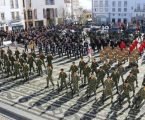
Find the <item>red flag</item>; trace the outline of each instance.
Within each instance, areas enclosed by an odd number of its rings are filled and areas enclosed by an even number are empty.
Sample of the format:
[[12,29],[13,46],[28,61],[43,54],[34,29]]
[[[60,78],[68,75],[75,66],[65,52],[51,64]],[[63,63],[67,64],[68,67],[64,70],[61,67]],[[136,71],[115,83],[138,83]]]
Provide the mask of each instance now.
[[126,48],[126,46],[125,42],[122,41],[120,44],[120,48],[122,49]]

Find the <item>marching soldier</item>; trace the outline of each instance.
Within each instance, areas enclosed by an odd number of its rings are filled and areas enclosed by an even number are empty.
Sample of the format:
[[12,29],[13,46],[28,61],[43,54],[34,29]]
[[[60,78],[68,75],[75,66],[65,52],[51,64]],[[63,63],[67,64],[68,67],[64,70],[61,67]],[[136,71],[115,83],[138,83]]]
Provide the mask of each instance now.
[[59,77],[58,80],[59,78],[61,82],[61,86],[60,87],[62,91],[63,88],[63,84],[64,84],[66,89],[68,89],[68,87],[66,81],[67,75],[64,71],[64,69],[61,69],[60,74],[59,72]]
[[113,103],[113,92],[112,94],[114,82],[113,81],[111,78],[112,77],[108,77],[104,82],[104,87],[105,85],[103,92],[102,99],[102,103],[104,103],[106,97],[110,95],[111,97],[111,103]]
[[22,57],[26,62],[27,60],[27,55],[25,51],[23,49]]
[[4,69],[6,66],[6,62],[8,61],[8,57],[6,53],[4,52],[3,56],[4,62]]
[[20,53],[18,49],[16,47],[15,53],[16,59],[20,59],[19,58]]
[[21,76],[20,74],[20,70],[21,66],[19,62],[20,61],[15,61],[14,64],[14,74],[16,78],[16,80],[18,75]]
[[115,71],[114,69],[111,75],[113,81],[114,81],[117,91],[117,93],[119,93],[118,86],[119,82],[119,78],[120,78],[118,70],[116,69]]
[[35,71],[34,64],[35,60],[33,56],[29,55],[28,57],[28,61],[30,73],[31,73],[32,67],[33,69],[33,73]]
[[39,76],[43,73],[42,70],[42,65],[43,63],[41,59],[39,58],[36,60],[37,72]]
[[102,69],[102,65],[96,72],[97,82],[97,89],[100,83],[101,82],[103,86],[103,89],[105,87],[104,84],[104,79],[106,74],[104,70]]
[[80,72],[80,76],[81,76],[85,65],[85,63],[82,57],[79,63]]
[[136,75],[134,75],[130,72],[129,76],[126,78],[126,79],[131,86],[133,91],[133,97],[135,94],[135,90],[134,83],[136,80],[136,87],[137,85],[137,80],[135,76]]
[[11,54],[10,58],[12,70],[14,69],[14,63],[16,60],[13,54],[12,56]]
[[31,56],[32,55],[35,60],[37,56],[34,50],[32,50],[31,52]]
[[96,94],[96,90],[97,80],[95,76],[96,75],[91,74],[91,77],[90,75],[88,84],[87,93],[87,97],[89,98],[92,92],[93,92],[95,96]]
[[111,67],[108,61],[106,61],[102,67],[107,74],[108,77],[109,75],[109,70]]
[[135,76],[136,82],[136,87],[138,87],[138,82],[137,75],[139,72],[138,66],[134,66],[131,71],[131,73]]
[[73,92],[75,95],[76,91],[79,96],[79,82],[80,78],[78,74],[76,73],[78,72],[74,72],[72,76],[72,78],[71,82],[73,85]]
[[12,75],[11,67],[11,63],[8,57],[8,60],[6,62],[6,67],[7,77],[9,77],[9,75]]
[[94,57],[92,64],[91,65],[92,73],[94,73],[99,65],[98,64],[96,61],[96,59]]
[[45,56],[42,51],[39,56],[42,62],[42,63],[46,69],[45,63],[44,59],[45,61]]
[[121,77],[123,84],[124,82],[124,78],[123,77],[124,71],[125,71],[123,66],[122,65],[121,63],[118,68],[119,75],[119,79]]
[[128,80],[125,80],[125,83],[123,84],[123,88],[120,94],[119,99],[119,104],[122,105],[122,103],[125,98],[127,98],[128,104],[129,102],[129,108],[130,106],[130,91],[132,91],[132,86],[129,84]]
[[48,66],[51,66],[53,69],[52,62],[53,58],[52,54],[49,53],[47,57]]
[[73,62],[70,68],[69,72],[71,72],[71,77],[74,73],[75,72],[79,71],[78,70],[78,68],[75,64],[75,62]]
[[29,68],[27,64],[25,63],[24,62],[23,69],[23,73],[24,81],[30,80],[29,79]]
[[9,59],[12,54],[12,50],[8,47],[8,48],[7,52]]
[[83,72],[84,76],[84,85],[86,85],[86,80],[87,82],[88,84],[88,80],[90,75],[91,69],[86,62]]
[[143,100],[145,100],[145,84],[139,91],[136,96],[134,101],[133,102],[133,106],[132,107],[136,106],[135,107],[135,108],[139,108]]
[[0,52],[1,59],[3,59],[5,51],[4,51],[1,47]]
[[47,76],[46,81],[47,79],[47,84],[46,88],[50,87],[49,86],[49,80],[53,86],[54,88],[54,85],[52,75],[53,70],[51,66],[48,66],[47,69]]
[[24,60],[22,56],[20,56],[19,61],[21,65],[22,67],[26,61]]

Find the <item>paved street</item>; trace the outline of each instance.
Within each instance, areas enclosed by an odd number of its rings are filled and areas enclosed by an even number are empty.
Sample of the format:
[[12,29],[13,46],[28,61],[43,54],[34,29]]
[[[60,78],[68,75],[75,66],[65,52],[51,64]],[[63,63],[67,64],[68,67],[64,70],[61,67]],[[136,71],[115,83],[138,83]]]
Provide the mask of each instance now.
[[[0,93],[0,107],[4,108],[10,112],[12,116],[18,116],[18,118],[25,119],[23,120],[29,119],[36,120],[58,120],[56,119],[65,120],[145,120],[145,105],[142,106],[140,110],[136,110],[129,108],[128,109],[128,105],[127,101],[124,101],[123,106],[119,106],[116,101],[117,96],[115,88],[114,91],[114,99],[113,104],[109,103],[112,101],[108,98],[104,104],[103,104],[99,101],[100,96],[101,98],[103,88],[101,85],[97,91],[97,96],[93,96],[88,100],[87,99],[85,95],[85,92],[86,88],[80,88],[80,96],[74,96],[74,98],[71,98],[70,91],[70,89],[67,94],[65,90],[64,90],[58,94],[57,92],[57,88],[58,74],[60,69],[63,68],[68,73],[70,66],[74,60],[75,59],[60,58],[56,56],[53,61],[54,69],[53,74],[55,86],[55,90],[52,90],[52,87],[45,89],[46,84],[46,80],[45,69],[43,77],[38,77],[35,73],[30,76],[30,82],[28,83],[23,84],[21,78],[16,80],[12,79],[14,77],[8,78],[4,78],[5,74],[1,74],[0,77],[0,87],[2,91]],[[138,75],[139,86],[140,87],[136,88],[136,94],[141,87],[141,86],[144,74],[145,74],[145,65],[140,65],[143,63],[142,58],[139,61],[139,68],[140,72]],[[124,76],[124,78],[126,78],[129,72],[129,70]],[[99,61],[97,54],[95,54],[96,59]],[[79,60],[76,60],[76,64],[78,65]],[[85,61],[87,61],[87,57],[84,57]],[[95,97],[99,100],[98,101],[95,100]],[[125,66],[129,65],[128,64],[128,63],[124,65]],[[0,120],[4,119],[2,118],[0,116]],[[12,50],[15,47],[11,47]],[[22,47],[18,48],[22,50]],[[120,79],[120,85],[122,84]],[[16,119],[17,119],[17,117],[13,117]],[[81,80],[80,83],[81,85]]]

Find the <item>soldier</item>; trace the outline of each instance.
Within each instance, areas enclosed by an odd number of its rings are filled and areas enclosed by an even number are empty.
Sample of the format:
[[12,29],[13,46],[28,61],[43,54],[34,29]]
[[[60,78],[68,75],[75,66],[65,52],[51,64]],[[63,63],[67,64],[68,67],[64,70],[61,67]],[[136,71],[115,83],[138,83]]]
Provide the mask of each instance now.
[[68,87],[66,81],[67,75],[64,71],[64,69],[61,69],[60,74],[59,72],[59,77],[58,80],[59,78],[61,82],[61,86],[60,87],[62,91],[63,88],[63,84],[64,84],[66,89],[68,89]]
[[16,48],[15,53],[16,59],[19,59],[20,52],[19,52],[18,48]]
[[26,62],[27,60],[27,55],[25,51],[23,49],[22,57]]
[[131,69],[131,73],[135,76],[136,80],[136,87],[138,87],[138,80],[137,82],[138,78],[137,80],[137,75],[139,72],[138,66],[134,66],[132,70]]
[[104,70],[102,69],[102,65],[98,70],[96,70],[97,84],[97,89],[100,83],[101,82],[103,86],[103,89],[105,87],[104,84],[104,79],[106,74]]
[[133,106],[132,107],[136,106],[135,107],[135,108],[139,108],[143,100],[145,100],[145,85],[143,85],[143,86],[139,91],[136,96],[133,102]]
[[104,65],[102,67],[107,74],[108,77],[109,75],[109,70],[111,67],[108,61],[106,61]]
[[53,58],[52,54],[49,53],[47,57],[48,66],[51,66],[53,69],[52,62]]
[[125,83],[123,84],[123,88],[120,94],[119,99],[119,103],[121,106],[123,101],[126,97],[129,104],[129,108],[130,106],[130,91],[132,91],[132,88],[128,81],[129,80],[125,80]]
[[72,76],[72,78],[71,82],[73,85],[73,92],[75,95],[76,91],[79,96],[79,82],[80,78],[78,74],[75,72],[74,72]]
[[36,60],[37,72],[39,76],[43,73],[42,70],[42,65],[43,63],[41,59],[39,58]]
[[47,79],[47,84],[46,88],[50,87],[49,86],[49,80],[53,86],[54,88],[54,85],[52,75],[53,70],[51,66],[48,66],[47,69],[47,76],[46,81]]
[[35,60],[37,56],[36,55],[36,54],[34,50],[32,50],[31,55],[32,55]]
[[72,77],[73,73],[78,71],[78,68],[75,64],[75,62],[73,62],[70,68],[69,72],[71,72],[71,75]]
[[97,85],[96,87],[97,83],[97,80],[95,76],[96,75],[91,74],[91,77],[90,75],[88,84],[87,93],[87,97],[89,98],[92,92],[93,92],[95,96],[96,94],[96,89]]
[[45,61],[45,56],[42,51],[39,55],[40,60],[41,58],[42,63],[46,69],[45,63],[44,59]]
[[85,63],[82,57],[81,58],[81,59],[79,63],[80,73],[80,77],[81,77],[85,64]]
[[134,83],[136,80],[136,87],[137,85],[137,80],[135,76],[136,75],[132,75],[134,74],[130,72],[129,77],[128,75],[126,79],[131,86],[133,91],[133,97],[135,94],[135,90]]
[[18,60],[14,62],[14,74],[17,80],[17,77],[18,75],[21,76],[20,74],[20,70],[21,66]]
[[8,57],[8,60],[6,62],[6,69],[7,77],[9,77],[9,75],[12,75],[11,67],[11,63]]
[[123,84],[124,82],[124,78],[123,77],[124,71],[125,71],[123,66],[122,65],[121,63],[118,68],[119,75],[119,79],[121,76],[122,80]]
[[21,66],[23,67],[23,66],[26,61],[22,58],[24,57],[20,56],[19,61]]
[[25,63],[24,62],[23,69],[23,73],[24,81],[30,80],[29,79],[29,68],[27,64]]
[[0,70],[3,71],[3,61],[0,57]]
[[31,69],[33,68],[33,73],[35,71],[34,64],[35,60],[33,56],[29,55],[28,57],[28,61],[30,73],[31,73]]
[[118,70],[116,69],[115,71],[114,69],[111,75],[113,81],[114,81],[117,91],[117,93],[119,93],[118,89],[119,79],[120,78]]
[[91,65],[92,73],[94,73],[95,72],[97,67],[99,66],[98,63],[97,63],[95,58],[94,57],[92,64]]
[[114,83],[111,77],[108,77],[104,82],[104,87],[105,85],[103,92],[102,99],[102,103],[104,103],[106,97],[110,95],[111,97],[111,103],[113,103],[113,95],[112,90],[113,92],[113,87]]
[[6,62],[8,61],[8,57],[6,53],[4,52],[3,56],[4,62],[4,69],[6,66]]
[[86,80],[87,82],[88,84],[88,80],[90,75],[91,69],[86,62],[83,72],[84,76],[84,85],[86,85]]
[[8,47],[8,48],[7,52],[9,59],[12,54],[12,50]]
[[3,59],[3,57],[5,52],[1,47],[0,52],[1,59]]

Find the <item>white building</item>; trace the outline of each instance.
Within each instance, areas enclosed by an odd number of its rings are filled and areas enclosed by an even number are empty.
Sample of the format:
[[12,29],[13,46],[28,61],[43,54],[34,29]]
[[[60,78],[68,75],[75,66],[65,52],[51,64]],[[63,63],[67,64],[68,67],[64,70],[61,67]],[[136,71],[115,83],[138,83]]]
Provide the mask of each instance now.
[[17,24],[18,24],[24,27],[37,26],[42,26],[42,25],[46,26],[53,23],[54,24],[56,24],[63,21],[63,19],[67,17],[71,17],[71,6],[69,1],[65,0],[0,0],[0,25],[1,27],[6,26],[17,26]]
[[143,5],[145,2],[145,0],[92,0],[92,5],[93,21],[96,23],[101,24],[105,23],[103,24],[112,23],[110,22],[114,23],[118,23],[122,22],[123,23],[127,23],[132,22],[132,18],[135,17],[136,17],[135,12],[135,10],[138,6],[138,4]]

